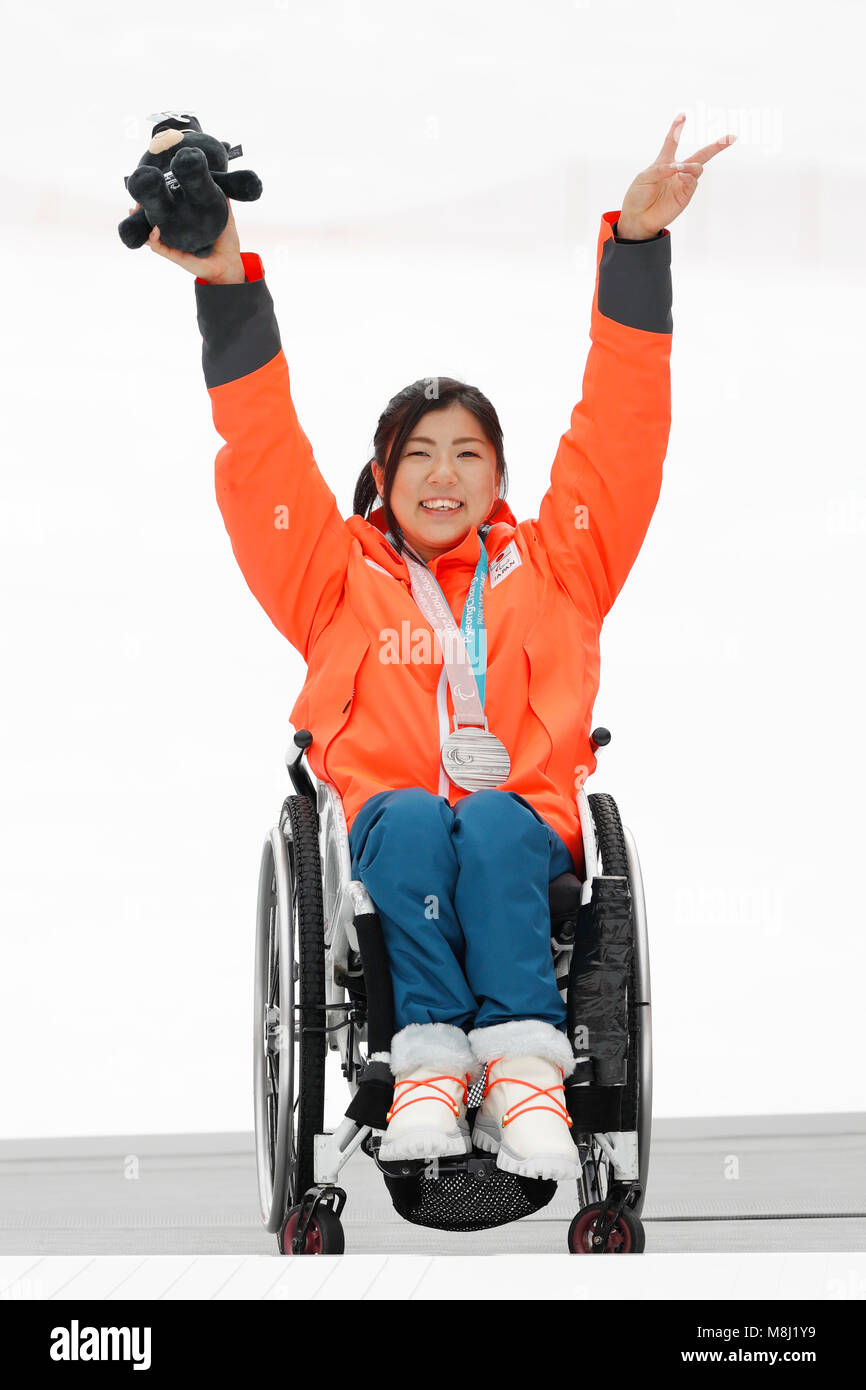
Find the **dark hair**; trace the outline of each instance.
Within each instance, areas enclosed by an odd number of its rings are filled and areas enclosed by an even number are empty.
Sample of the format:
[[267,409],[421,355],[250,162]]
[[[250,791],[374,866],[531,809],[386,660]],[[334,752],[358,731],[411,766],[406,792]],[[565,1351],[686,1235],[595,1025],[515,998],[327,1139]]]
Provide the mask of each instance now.
[[353,501],[353,512],[367,518],[379,496],[371,466],[373,462],[385,467],[382,504],[387,525],[396,540],[399,553],[407,543],[390,507],[390,497],[397,469],[404,447],[422,416],[431,411],[445,409],[454,404],[462,405],[475,416],[494,449],[500,498],[505,498],[508,482],[501,425],[494,407],[478,388],[449,377],[421,378],[396,394],[389,402],[379,419],[374,438],[374,457],[366,464],[357,481]]

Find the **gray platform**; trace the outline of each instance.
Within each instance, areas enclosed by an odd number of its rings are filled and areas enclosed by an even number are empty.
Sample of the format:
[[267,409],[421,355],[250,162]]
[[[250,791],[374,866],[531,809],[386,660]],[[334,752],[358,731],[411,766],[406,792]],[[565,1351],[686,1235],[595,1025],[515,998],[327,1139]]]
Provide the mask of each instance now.
[[[277,1241],[260,1224],[252,1133],[5,1140],[0,1145],[0,1255],[275,1254]],[[648,1252],[821,1252],[866,1250],[866,1113],[655,1120],[645,1220]],[[354,1155],[340,1177],[349,1197],[344,1215],[347,1253],[565,1253],[566,1228],[576,1209],[575,1186],[563,1183],[554,1202],[536,1215],[499,1230],[472,1234],[449,1234],[413,1227],[396,1216],[377,1170],[366,1156]]]

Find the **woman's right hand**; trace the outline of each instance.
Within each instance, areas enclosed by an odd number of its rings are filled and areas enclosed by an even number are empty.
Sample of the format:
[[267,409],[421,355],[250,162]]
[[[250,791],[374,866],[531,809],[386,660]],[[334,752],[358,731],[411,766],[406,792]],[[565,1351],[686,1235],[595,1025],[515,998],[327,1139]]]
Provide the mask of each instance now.
[[[240,253],[239,238],[230,202],[227,198],[228,219],[225,227],[215,243],[211,255],[203,258],[167,246],[161,243],[158,224],[153,227],[147,242],[152,251],[176,263],[191,273],[213,284],[244,283],[246,276]],[[129,209],[130,213],[137,211],[140,203]]]

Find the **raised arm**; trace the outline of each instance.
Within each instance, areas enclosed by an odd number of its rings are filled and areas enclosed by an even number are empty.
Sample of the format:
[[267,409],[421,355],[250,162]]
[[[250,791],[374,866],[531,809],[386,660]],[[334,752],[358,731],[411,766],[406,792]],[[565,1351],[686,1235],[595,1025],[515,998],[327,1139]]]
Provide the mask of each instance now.
[[560,440],[551,472],[551,483],[541,503],[536,531],[560,580],[576,602],[584,603],[588,585],[601,618],[609,611],[639,551],[658,498],[670,426],[670,384],[671,306],[670,239],[668,232],[641,244],[618,243],[613,232],[619,213],[604,213],[597,248],[597,269],[590,324],[591,345],[583,378],[582,395],[572,412],[570,427]]
[[261,258],[256,253],[242,253],[230,201],[227,222],[209,257],[200,258],[161,243],[157,205],[144,207],[153,226],[148,241],[151,250],[193,274],[202,347],[202,364],[215,426],[225,443],[216,455],[216,495],[235,555],[250,589],[280,632],[299,650],[306,661],[315,636],[331,620],[343,589],[352,538],[319,471],[309,442],[300,426],[291,396],[288,369]]
[[314,638],[331,619],[344,586],[351,541],[334,496],[319,472],[310,443],[299,424],[291,394],[288,368],[261,259],[254,253],[241,253],[246,279],[240,283],[209,283],[197,277],[195,287],[198,321],[202,336],[202,364],[216,429],[226,443],[217,453],[215,471],[216,496],[236,559],[252,592],[276,626],[307,660]]
[[672,124],[655,163],[636,177],[624,198],[622,210],[603,214],[597,245],[596,277],[590,321],[590,345],[580,399],[572,411],[570,426],[561,439],[551,471],[551,483],[541,502],[536,529],[559,579],[577,603],[585,603],[589,590],[601,619],[609,611],[639,552],[659,495],[670,427],[670,354],[672,337],[670,235],[666,226],[688,206],[705,162],[734,139],[729,135],[697,152],[689,161],[675,162],[676,147],[685,117],[680,115]]

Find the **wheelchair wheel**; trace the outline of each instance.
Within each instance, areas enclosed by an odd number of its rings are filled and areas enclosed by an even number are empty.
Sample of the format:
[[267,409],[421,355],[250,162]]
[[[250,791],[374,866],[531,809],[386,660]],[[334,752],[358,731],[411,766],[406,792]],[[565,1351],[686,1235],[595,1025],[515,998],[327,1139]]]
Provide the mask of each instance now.
[[600,1215],[606,1206],[602,1203],[595,1203],[577,1213],[570,1225],[568,1235],[568,1249],[571,1254],[596,1253],[642,1253],[645,1248],[645,1231],[638,1217],[628,1207],[624,1207],[608,1236],[603,1249],[593,1243]]
[[623,1127],[637,1131],[640,1193],[631,1210],[638,1217],[643,1209],[648,1174],[651,1133],[651,1034],[648,945],[643,881],[633,839],[623,826],[615,800],[610,794],[596,793],[588,797],[593,816],[602,874],[628,878],[632,904],[633,949],[628,986],[628,1021],[629,1051],[627,1061],[625,1094],[623,1098]]
[[320,1205],[309,1221],[302,1249],[293,1250],[293,1242],[301,1210],[300,1206],[291,1207],[280,1240],[280,1252],[287,1255],[296,1254],[312,1255],[319,1254],[336,1255],[344,1253],[345,1239],[342,1224],[334,1212],[325,1205]]
[[263,848],[258,889],[254,1023],[254,1080],[256,1148],[261,1216],[267,1231],[280,1232],[289,1207],[297,1205],[314,1180],[314,1136],[323,1131],[326,1036],[324,1032],[325,972],[321,878],[316,812],[306,796],[291,796],[284,804],[279,827],[272,830]]

